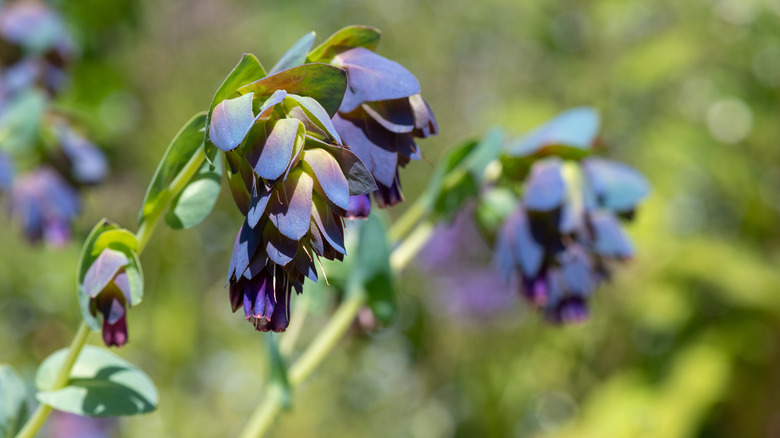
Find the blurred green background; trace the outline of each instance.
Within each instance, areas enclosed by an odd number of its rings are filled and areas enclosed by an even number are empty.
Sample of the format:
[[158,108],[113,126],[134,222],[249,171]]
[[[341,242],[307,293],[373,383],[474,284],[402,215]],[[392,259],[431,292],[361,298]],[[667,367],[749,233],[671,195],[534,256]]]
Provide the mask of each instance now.
[[[478,293],[511,295],[515,305],[487,317],[473,318],[441,309],[448,290],[436,290],[430,274],[410,267],[399,279],[401,313],[391,327],[368,334],[355,329],[295,395],[293,408],[276,423],[271,436],[548,437],[780,437],[780,229],[777,216],[780,209],[780,0],[618,1],[417,0],[305,2],[174,0],[55,2],[67,18],[82,49],[82,59],[70,69],[74,82],[59,102],[82,113],[113,164],[109,183],[86,193],[86,210],[75,226],[76,241],[64,249],[31,248],[8,222],[0,229],[0,362],[9,362],[30,379],[39,361],[69,342],[80,318],[75,292],[77,258],[81,241],[103,215],[133,230],[146,186],[170,139],[191,115],[207,107],[216,88],[245,51],[255,53],[267,68],[301,35],[315,29],[319,40],[347,24],[369,24],[384,31],[378,52],[403,64],[417,76],[439,122],[441,135],[419,142],[427,160],[412,163],[401,173],[407,199],[414,200],[431,174],[432,166],[447,148],[496,124],[518,135],[571,106],[592,105],[601,110],[607,155],[639,168],[655,186],[630,229],[639,256],[598,293],[588,323],[562,328],[550,326],[525,308],[513,290],[482,290]],[[147,290],[143,305],[129,312],[130,343],[118,353],[144,369],[161,388],[160,408],[154,414],[121,420],[116,437],[235,436],[259,401],[265,373],[263,336],[230,310],[224,278],[240,216],[226,189],[215,212],[196,229],[177,233],[161,226],[143,257]],[[332,292],[308,289],[313,312],[303,330],[301,346],[321,328],[334,304]],[[389,212],[396,218],[408,203]]]

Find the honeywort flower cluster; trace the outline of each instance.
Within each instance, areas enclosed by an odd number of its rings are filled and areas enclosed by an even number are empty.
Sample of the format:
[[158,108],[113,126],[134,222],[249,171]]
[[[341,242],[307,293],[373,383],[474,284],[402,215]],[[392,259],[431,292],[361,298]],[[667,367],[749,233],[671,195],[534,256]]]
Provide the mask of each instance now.
[[[632,218],[638,202],[648,194],[649,186],[641,174],[624,164],[596,157],[567,160],[554,156],[537,159],[552,152],[565,157],[576,151],[577,156],[590,149],[595,138],[597,121],[584,124],[592,128],[579,137],[568,137],[581,126],[564,121],[574,113],[570,112],[555,120],[531,135],[524,144],[518,144],[514,151],[524,150],[519,156],[535,156],[518,206],[505,222],[497,238],[496,255],[499,266],[505,277],[518,276],[521,292],[530,303],[541,310],[549,320],[556,322],[575,322],[587,317],[587,301],[599,285],[610,276],[610,262],[630,260],[634,254],[632,243],[620,225],[619,217]],[[586,119],[591,118],[585,113],[579,114]],[[567,127],[563,134],[555,132]]]
[[72,121],[52,108],[50,103],[68,80],[64,68],[74,55],[74,45],[59,15],[42,1],[9,2],[0,8],[0,129],[0,191],[10,191],[9,209],[30,241],[44,240],[54,244],[63,244],[69,240],[71,222],[79,212],[80,204],[76,191],[76,186],[98,183],[104,178],[107,171],[107,163],[102,153],[74,127]]

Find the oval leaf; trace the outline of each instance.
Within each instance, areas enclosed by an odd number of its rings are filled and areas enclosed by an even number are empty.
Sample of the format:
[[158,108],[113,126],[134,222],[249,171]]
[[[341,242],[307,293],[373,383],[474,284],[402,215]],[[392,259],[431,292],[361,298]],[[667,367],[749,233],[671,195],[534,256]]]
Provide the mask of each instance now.
[[302,108],[308,119],[324,132],[334,141],[339,144],[342,143],[341,139],[332,122],[331,117],[317,101],[310,97],[300,96],[293,94],[288,94],[284,102],[292,101],[294,105],[300,106]]
[[36,376],[36,386],[41,391],[35,396],[40,402],[59,410],[89,417],[120,416],[135,415],[153,411],[157,408],[158,393],[151,379],[138,368],[106,350],[88,345],[81,351],[71,372],[68,384],[63,388],[52,391],[48,390],[53,384],[57,374],[65,359],[68,349],[62,349],[49,356],[41,365]]
[[335,56],[347,50],[357,47],[363,47],[370,50],[376,50],[381,37],[381,32],[377,29],[372,27],[355,25],[346,27],[331,35],[328,39],[311,51],[307,59],[311,62],[329,62]]
[[25,423],[29,414],[29,404],[27,390],[26,386],[14,370],[10,365],[1,364],[0,367],[0,437],[13,437],[22,427]]
[[267,208],[270,222],[285,236],[290,239],[299,240],[308,232],[311,221],[313,178],[301,170],[295,170],[283,183],[278,184],[272,195],[270,204]]
[[213,166],[204,162],[199,170],[171,204],[171,208],[165,217],[166,223],[174,229],[185,229],[196,225],[203,221],[212,210],[220,194],[221,182],[221,163],[218,155]]
[[265,98],[278,90],[285,90],[291,94],[311,97],[317,100],[331,117],[335,114],[341,104],[347,84],[346,71],[328,64],[313,63],[291,68],[239,88],[241,94],[254,93],[256,99]]
[[420,85],[416,78],[404,67],[365,48],[359,47],[344,52],[334,57],[333,61],[334,65],[346,69],[348,76],[348,85],[340,108],[341,112],[349,113],[363,103],[368,102],[408,97],[420,92]]
[[538,161],[532,166],[530,175],[525,190],[523,200],[524,205],[530,210],[537,211],[549,211],[559,206],[563,203],[566,193],[566,187],[562,172],[562,162],[556,158],[550,158]]
[[351,151],[344,147],[331,145],[324,143],[312,138],[306,138],[307,146],[313,148],[321,148],[327,151],[338,163],[347,179],[349,187],[349,195],[354,196],[368,194],[377,190],[376,182],[365,164]]
[[600,117],[597,111],[590,107],[573,108],[564,112],[530,133],[520,141],[508,147],[508,156],[524,156],[531,155],[548,147],[563,146],[583,150],[590,149],[596,138],[600,125]]
[[289,166],[292,156],[292,154],[297,138],[305,134],[303,125],[298,119],[282,119],[277,121],[267,138],[263,146],[254,169],[257,174],[261,177],[268,180],[275,180],[282,176]]
[[310,32],[298,40],[280,59],[269,72],[269,74],[274,74],[287,69],[301,65],[305,62],[307,54],[311,48],[315,38],[315,32]]
[[305,150],[303,159],[311,168],[318,183],[327,198],[335,205],[345,210],[349,209],[349,197],[350,193],[348,181],[343,172],[336,159],[323,149],[317,148]]
[[596,202],[605,208],[620,212],[632,210],[644,198],[650,193],[650,185],[643,175],[630,166],[619,162],[598,158],[583,159],[583,166],[590,187],[596,197]]
[[240,145],[254,124],[255,118],[252,108],[252,101],[253,95],[251,93],[232,99],[226,99],[219,103],[213,110],[210,121],[209,134],[209,138],[216,147],[224,151],[229,151],[234,149]]

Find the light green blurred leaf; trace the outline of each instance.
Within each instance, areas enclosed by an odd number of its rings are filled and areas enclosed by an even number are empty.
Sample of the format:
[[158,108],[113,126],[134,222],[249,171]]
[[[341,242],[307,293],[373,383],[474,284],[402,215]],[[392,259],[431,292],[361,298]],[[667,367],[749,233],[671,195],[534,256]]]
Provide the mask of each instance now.
[[29,405],[28,392],[24,383],[11,366],[4,364],[0,364],[0,438],[13,438],[25,422],[29,414]]
[[217,155],[213,166],[208,163],[204,163],[192,179],[172,202],[171,207],[165,217],[166,223],[174,229],[185,229],[196,225],[203,221],[210,213],[215,205],[220,193],[222,170],[221,155]]
[[360,227],[357,249],[353,257],[354,265],[351,271],[352,276],[350,282],[361,286],[367,295],[369,306],[378,320],[385,324],[389,324],[395,315],[397,308],[391,268],[389,260],[390,256],[390,249],[387,240],[387,231],[383,222],[375,215],[371,215]]
[[310,50],[315,38],[315,32],[312,31],[301,38],[285,53],[269,72],[269,74],[274,74],[287,69],[301,65],[306,61],[306,56],[309,50]]

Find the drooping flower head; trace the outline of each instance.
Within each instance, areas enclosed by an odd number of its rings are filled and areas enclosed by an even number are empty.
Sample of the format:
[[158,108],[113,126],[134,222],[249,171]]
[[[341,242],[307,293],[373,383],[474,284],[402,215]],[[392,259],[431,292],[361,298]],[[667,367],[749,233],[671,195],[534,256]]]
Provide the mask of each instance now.
[[364,163],[344,145],[331,120],[341,101],[347,83],[343,70],[323,64],[305,64],[259,79],[237,89],[238,97],[222,100],[213,110],[209,124],[208,135],[211,142],[226,153],[226,168],[229,184],[238,208],[247,217],[237,235],[228,273],[231,303],[234,311],[243,306],[246,319],[261,331],[284,331],[289,323],[290,294],[293,288],[300,293],[305,279],[317,280],[315,257],[341,260],[345,254],[343,220],[350,206],[350,196],[366,195],[377,188]]
[[631,259],[634,254],[633,245],[621,226],[619,219],[632,217],[637,204],[649,193],[649,183],[636,171],[625,164],[594,157],[577,160],[564,160],[556,156],[541,157],[547,155],[577,155],[589,149],[595,139],[598,124],[592,113],[572,110],[535,131],[513,149],[517,156],[536,155],[524,186],[522,199],[515,211],[506,220],[497,238],[496,259],[505,278],[517,277],[521,293],[532,305],[542,310],[546,317],[553,322],[576,322],[588,317],[587,301],[603,281],[610,277],[610,264]]
[[29,241],[36,242],[42,239],[53,245],[64,245],[69,240],[71,224],[78,213],[80,208],[80,203],[77,193],[57,172],[48,167],[40,167],[33,171],[19,176],[13,180],[10,196],[9,209],[16,220],[22,227],[25,235]]
[[[408,70],[399,64],[375,53],[380,37],[379,31],[370,27],[352,26],[341,30],[310,52],[307,58],[310,62],[326,62],[345,70],[347,74],[347,89],[337,113],[333,118],[333,124],[346,145],[365,163],[377,182],[377,190],[372,194],[379,207],[391,206],[403,201],[398,169],[412,160],[420,159],[421,153],[415,142],[415,138],[425,138],[438,132],[436,120],[430,107],[421,95],[419,82]],[[349,216],[358,217],[365,213],[366,205],[364,200],[360,202],[361,211]]]
[[86,272],[83,291],[89,298],[89,310],[94,317],[99,312],[102,316],[102,334],[104,342],[107,346],[113,346],[122,347],[128,340],[126,313],[132,301],[130,284],[126,269],[130,262],[127,256],[122,252],[108,248],[103,250]]

